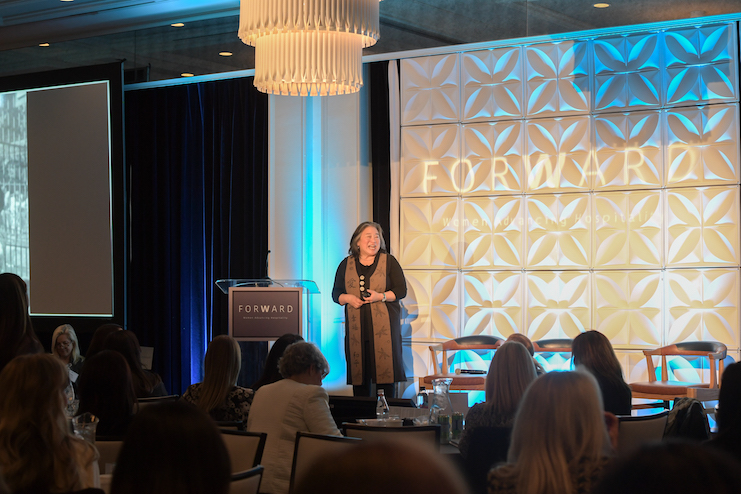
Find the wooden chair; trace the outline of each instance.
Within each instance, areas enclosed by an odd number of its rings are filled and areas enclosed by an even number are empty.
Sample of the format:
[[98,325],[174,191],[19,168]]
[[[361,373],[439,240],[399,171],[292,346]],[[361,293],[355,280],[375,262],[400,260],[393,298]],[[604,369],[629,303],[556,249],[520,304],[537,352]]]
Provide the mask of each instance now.
[[[689,397],[703,401],[718,400],[720,381],[718,377],[722,375],[724,368],[723,360],[727,357],[727,348],[724,344],[713,341],[697,341],[695,342],[684,342],[662,347],[654,350],[643,350],[647,362],[648,382],[642,382],[630,383],[633,398],[656,400],[663,402],[663,404],[654,404],[634,405],[634,408],[652,408],[658,406],[669,408],[669,402],[678,397]],[[697,383],[669,380],[667,356],[699,357],[708,359],[709,381]],[[660,356],[661,368],[661,380],[657,380],[655,367],[653,359],[654,356]]]
[[340,452],[359,443],[359,439],[351,437],[347,437],[309,433],[305,432],[297,432],[296,436],[292,467],[289,488],[289,493],[293,492],[296,481],[304,476],[314,462],[323,455],[336,452]]
[[264,470],[263,466],[259,465],[246,471],[237,473],[232,475],[229,491],[230,494],[257,494],[258,492]]
[[437,424],[422,426],[396,427],[370,426],[360,424],[346,423],[342,425],[345,436],[359,438],[366,441],[383,440],[399,440],[404,441],[409,440],[420,441],[432,447],[438,452],[440,448],[441,425]]
[[664,431],[667,423],[669,411],[665,410],[660,413],[656,414],[641,416],[618,416],[619,424],[618,447],[617,452],[618,456],[626,456],[631,454],[647,443],[661,441],[664,435]]
[[544,339],[533,341],[533,347],[535,353],[569,353],[572,351],[573,339],[567,338],[561,338],[557,339]]
[[[449,390],[485,390],[486,372],[479,374],[471,374],[450,372],[450,361],[447,353],[465,350],[495,350],[503,343],[503,339],[495,336],[481,335],[473,335],[452,339],[443,343],[429,346],[432,361],[433,373],[419,378],[419,385],[431,389],[433,380],[441,378],[448,378],[452,380]],[[438,365],[437,350],[441,351],[441,359]]]
[[267,434],[263,433],[221,429],[222,437],[229,453],[233,474],[245,471],[251,469],[259,464],[261,460],[265,445]]

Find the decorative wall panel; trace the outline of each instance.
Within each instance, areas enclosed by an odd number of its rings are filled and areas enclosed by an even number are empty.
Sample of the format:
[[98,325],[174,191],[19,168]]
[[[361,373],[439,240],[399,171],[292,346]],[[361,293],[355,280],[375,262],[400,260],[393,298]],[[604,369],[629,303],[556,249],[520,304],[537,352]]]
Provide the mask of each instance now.
[[633,33],[625,35],[600,37],[594,40],[594,98],[593,103],[595,111],[631,110],[635,109],[658,108],[661,102],[660,94],[661,86],[660,50],[657,49],[661,38],[658,33]]
[[663,168],[662,125],[663,119],[658,111],[641,112],[606,114],[595,117],[594,122],[595,143],[594,148],[596,161],[593,174],[593,186],[596,190],[654,188],[662,186]]
[[727,183],[739,183],[739,128],[738,103],[731,105],[714,105],[676,109],[666,112],[666,121],[667,135],[666,140],[667,156],[666,160],[667,166],[666,182],[667,186],[705,185]]
[[[414,348],[460,336],[482,334],[504,337],[517,332],[536,339],[573,337],[588,329],[598,329],[612,341],[628,382],[648,380],[642,350],[682,341],[716,340],[727,344],[731,356],[739,357],[741,236],[738,43],[736,22],[604,35],[571,40],[479,50],[460,54],[460,83],[455,79],[456,55],[403,60],[400,258],[410,289],[405,305],[404,336]],[[700,360],[671,359],[671,376],[696,381],[703,368]],[[536,357],[547,370],[571,369],[570,354],[540,354]],[[479,355],[463,356],[461,365],[483,365]],[[415,370],[426,357],[415,355]],[[455,95],[460,85],[460,112]]]
[[588,113],[590,109],[590,78],[588,41],[565,41],[561,42],[539,44],[525,47],[526,64],[525,68],[526,84],[526,116],[543,116]]
[[401,85],[402,89],[401,98],[402,111],[401,120],[402,125],[433,124],[459,121],[460,99],[459,69],[458,54],[451,54],[401,60]]
[[666,234],[667,266],[675,267],[684,266],[698,266],[739,265],[739,186],[727,187],[690,188],[668,190],[666,194]]
[[583,331],[591,328],[591,292],[590,273],[586,271],[537,271],[527,273],[527,292],[525,302],[526,307],[525,318],[526,335],[533,341],[546,338],[573,338]]
[[633,347],[654,348],[662,345],[662,312],[663,290],[662,275],[660,271],[602,271],[594,273],[595,296],[594,301],[594,321],[593,328],[603,333],[613,344],[623,347]]
[[522,47],[509,47],[465,53],[462,54],[461,81],[463,88],[463,99],[461,107],[463,108],[463,122],[485,121],[518,118],[523,117],[523,107]]
[[465,269],[469,268],[488,269],[522,269],[522,263],[524,219],[523,200],[521,196],[500,196],[494,197],[464,199],[463,203],[464,251],[461,267]]
[[589,194],[564,194],[562,195],[532,196],[526,199],[526,215],[525,221],[527,228],[526,251],[526,268],[533,269],[556,268],[589,268],[591,256],[591,234],[589,222],[591,207]]
[[523,323],[523,283],[524,277],[522,272],[473,272],[465,273],[463,277],[464,287],[464,297],[463,304],[464,308],[463,335],[472,335],[483,334],[497,336],[504,338],[519,331]]
[[454,268],[458,265],[459,233],[460,229],[459,200],[453,198],[426,200],[414,199],[402,200],[400,209],[402,233],[400,237],[402,251],[400,262],[404,267],[433,268]]
[[722,24],[669,30],[664,35],[665,51],[665,76],[664,80],[666,104],[687,106],[707,102],[738,101],[738,68],[736,27],[735,23]]
[[463,173],[461,193],[473,195],[482,195],[516,193],[522,193],[524,180],[523,151],[523,125],[521,121],[500,122],[469,125],[463,126],[463,164],[461,168]]
[[594,267],[627,269],[636,268],[659,268],[663,266],[663,236],[662,225],[663,219],[662,208],[663,204],[661,191],[613,192],[595,193],[593,203],[594,210],[592,215],[594,234]]
[[588,116],[571,117],[528,121],[526,129],[527,137],[527,160],[525,164],[526,184],[526,193],[545,192],[549,193],[565,191],[588,190],[590,186],[592,153],[591,146],[591,122]]

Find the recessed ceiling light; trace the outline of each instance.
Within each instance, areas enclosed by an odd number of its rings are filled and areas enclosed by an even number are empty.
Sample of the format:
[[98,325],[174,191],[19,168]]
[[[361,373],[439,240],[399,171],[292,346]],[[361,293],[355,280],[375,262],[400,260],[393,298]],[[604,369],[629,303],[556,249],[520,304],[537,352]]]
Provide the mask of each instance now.
[[40,43],[39,46],[42,47],[48,47],[51,45],[48,43]]
[[219,52],[219,55],[224,57],[228,57],[233,55],[233,53],[228,51],[221,51],[223,52]]
[[185,77],[193,77],[194,75],[195,74],[185,72],[180,74],[182,75],[180,76]]
[[185,24],[181,22],[179,23],[174,23],[170,25],[173,27],[184,27]]
[[607,8],[611,5],[607,3],[595,3],[593,6],[593,7],[603,9],[603,8]]

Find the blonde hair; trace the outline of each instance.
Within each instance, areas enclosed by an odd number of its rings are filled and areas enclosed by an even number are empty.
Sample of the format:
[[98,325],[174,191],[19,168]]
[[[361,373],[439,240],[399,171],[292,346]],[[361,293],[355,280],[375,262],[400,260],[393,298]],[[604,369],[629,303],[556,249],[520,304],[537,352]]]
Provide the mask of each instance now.
[[5,479],[12,491],[63,492],[78,490],[84,487],[85,476],[84,471],[85,465],[78,465],[79,449],[93,450],[92,446],[70,434],[69,425],[64,413],[64,390],[68,381],[67,373],[60,359],[48,354],[37,354],[20,356],[11,361],[0,374],[0,463]]
[[225,335],[219,335],[214,338],[209,345],[205,358],[204,367],[204,380],[201,386],[201,393],[197,406],[207,413],[223,404],[232,388],[237,382],[241,365],[241,352],[238,342],[232,337]]
[[524,345],[518,342],[510,341],[503,344],[495,353],[490,364],[489,370],[486,380],[486,402],[491,407],[491,411],[498,416],[513,418],[520,402],[526,390],[537,377],[532,358]]
[[69,362],[74,363],[81,359],[78,339],[75,331],[70,324],[65,324],[57,327],[53,333],[51,347],[52,345],[52,354],[57,357],[59,357],[56,347],[57,338],[61,335],[67,335],[70,340],[73,344],[73,346]]
[[597,461],[611,453],[611,446],[605,424],[601,395],[595,378],[587,372],[554,372],[543,375],[535,380],[525,394],[516,417],[506,466],[515,478],[518,494],[533,494],[537,493],[566,494],[573,492],[571,472],[584,460]]

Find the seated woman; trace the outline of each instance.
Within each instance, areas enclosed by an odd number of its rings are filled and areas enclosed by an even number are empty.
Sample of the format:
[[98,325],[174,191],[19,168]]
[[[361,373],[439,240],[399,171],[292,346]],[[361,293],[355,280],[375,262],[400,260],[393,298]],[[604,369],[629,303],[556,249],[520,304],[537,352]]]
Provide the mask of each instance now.
[[134,419],[121,447],[111,482],[111,494],[158,494],[167,493],[190,494],[228,494],[230,485],[231,469],[229,455],[217,427],[209,417],[194,407],[178,400],[144,408]]
[[322,381],[329,371],[328,363],[320,351],[314,344],[307,342],[297,342],[288,347],[279,362],[279,370],[284,379],[260,388],[255,394],[248,419],[248,431],[267,432],[267,439],[261,464],[266,468],[259,491],[274,494],[284,494],[288,492],[296,432],[302,431],[320,434],[341,435],[330,412],[327,392],[321,387]]
[[59,359],[49,354],[22,355],[11,361],[0,374],[0,446],[0,468],[7,483],[13,493],[28,493],[69,492],[99,486],[97,461],[98,453],[94,446],[71,434],[64,410],[64,390],[68,383],[67,373]]
[[510,435],[519,403],[526,390],[536,378],[536,373],[532,358],[525,346],[515,341],[507,341],[494,353],[486,380],[486,401],[475,405],[470,409],[466,417],[466,426],[461,437],[459,447],[465,471],[472,488],[477,492],[486,492],[486,474],[494,464],[505,461],[510,442]]
[[[532,493],[575,494],[589,493],[594,484],[598,481],[612,451],[610,436],[607,429],[598,386],[594,377],[585,372],[551,372],[536,379],[525,393],[516,417],[506,463],[491,470],[488,477],[489,493],[508,493],[528,494]],[[611,434],[616,434],[617,420],[610,421]]]
[[137,401],[133,387],[132,376],[127,363],[120,353],[109,350],[104,350],[87,359],[84,366],[78,382],[78,395],[80,400],[79,413],[89,412],[98,417],[99,421],[96,430],[96,436],[116,437],[125,435],[133,417]]
[[104,349],[116,351],[123,356],[130,368],[132,375],[135,393],[138,399],[144,398],[166,396],[168,394],[160,376],[154,372],[144,369],[141,359],[141,350],[138,339],[133,331],[123,331],[112,332],[105,340],[104,345]]
[[273,383],[283,379],[278,369],[278,363],[283,354],[288,346],[298,341],[304,341],[300,335],[290,333],[283,335],[277,340],[273,344],[267,357],[262,375],[252,386],[252,390],[256,392],[261,386]]
[[65,324],[57,327],[53,333],[51,346],[53,355],[60,359],[65,366],[75,374],[70,374],[70,380],[76,384],[77,376],[81,371],[85,359],[80,355],[78,339],[74,329],[70,324]]
[[589,371],[597,380],[601,393],[605,411],[618,415],[630,415],[632,406],[632,394],[629,385],[624,381],[622,369],[610,342],[603,334],[597,331],[590,330],[580,334],[573,340],[572,349],[574,367],[582,367]]
[[225,335],[215,336],[208,347],[204,364],[204,382],[190,385],[182,397],[184,401],[194,404],[217,421],[242,421],[246,422],[254,394],[251,389],[240,387],[236,385],[241,365],[241,352],[238,342],[232,337]]
[[123,328],[117,324],[107,323],[98,327],[94,333],[86,353],[85,358],[88,359],[104,349],[104,342],[108,335],[114,332],[123,330]]
[[19,355],[39,353],[43,352],[43,347],[36,336],[32,324],[28,308],[27,287],[25,282],[15,274],[3,272],[0,276],[0,371],[15,357]]

